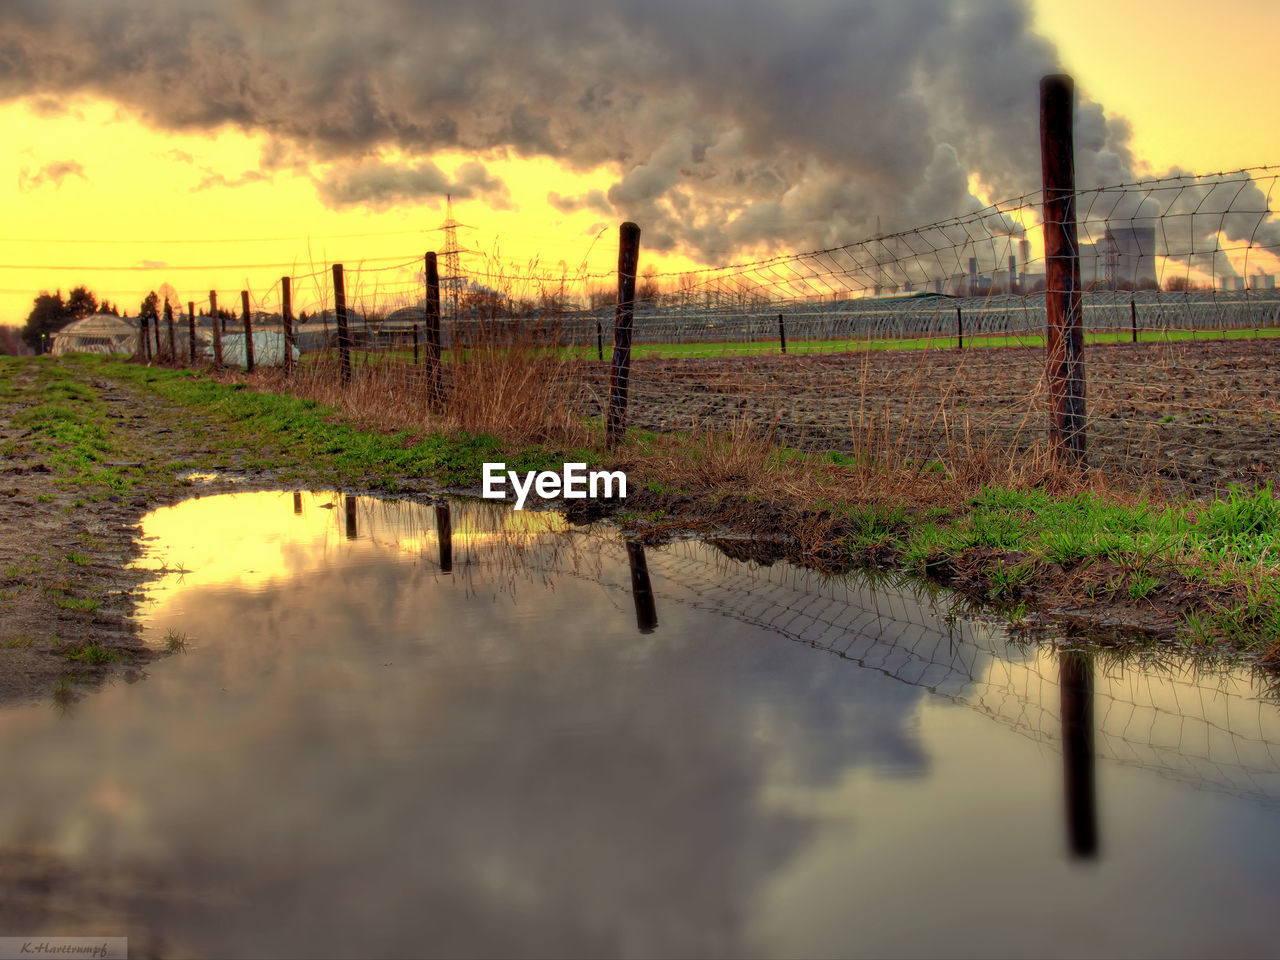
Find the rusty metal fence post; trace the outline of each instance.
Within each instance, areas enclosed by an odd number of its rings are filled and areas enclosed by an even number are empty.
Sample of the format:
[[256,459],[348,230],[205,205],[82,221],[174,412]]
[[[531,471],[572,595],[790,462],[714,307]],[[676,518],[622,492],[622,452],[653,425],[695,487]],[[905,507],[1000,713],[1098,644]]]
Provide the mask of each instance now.
[[1067,465],[1084,465],[1086,458],[1086,412],[1083,355],[1082,305],[1076,214],[1073,127],[1075,93],[1073,80],[1067,75],[1049,75],[1040,80],[1040,121],[1044,209],[1043,213],[1046,273],[1047,343],[1047,378],[1053,425],[1051,440],[1057,458]]
[[619,298],[615,316],[614,347],[610,373],[610,390],[606,421],[606,446],[612,448],[621,440],[626,431],[633,317],[640,234],[640,227],[633,222],[623,222],[620,228],[618,271]]

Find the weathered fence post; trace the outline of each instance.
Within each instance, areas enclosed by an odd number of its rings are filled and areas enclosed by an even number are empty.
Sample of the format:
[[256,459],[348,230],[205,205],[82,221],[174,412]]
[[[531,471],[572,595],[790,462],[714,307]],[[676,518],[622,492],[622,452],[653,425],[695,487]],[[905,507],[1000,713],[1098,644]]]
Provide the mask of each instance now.
[[333,282],[335,302],[335,312],[338,330],[338,340],[341,384],[349,385],[351,379],[350,342],[342,264],[333,264]]
[[1131,296],[1130,306],[1131,318],[1131,326],[1132,342],[1136,344],[1138,341],[1138,330],[1136,304],[1135,299]]
[[210,313],[212,334],[213,362],[215,367],[221,367],[223,362],[221,332],[217,307],[217,298],[216,291],[211,290],[209,295],[210,305]]
[[171,365],[177,365],[176,355],[175,326],[172,303],[166,298],[164,310],[164,314],[168,330],[168,360]]
[[787,351],[786,337],[783,313],[778,313],[778,329],[781,354],[785,355]]
[[139,355],[141,360],[148,363],[150,359],[150,345],[149,322],[148,318],[145,313],[140,312],[139,317]]
[[957,349],[964,350],[964,334],[962,308],[957,304],[956,313],[957,335],[958,344]]
[[426,298],[424,316],[425,359],[427,365],[430,388],[430,400],[432,404],[440,404],[443,398],[441,360],[442,362],[440,296],[437,256],[433,250],[424,255],[424,277],[426,289]]
[[284,275],[281,279],[282,313],[282,321],[284,340],[284,347],[283,368],[286,374],[290,373],[292,369],[292,355],[294,339],[291,292],[291,278]]
[[597,318],[596,321],[596,333],[598,360],[602,362],[603,360],[603,332],[601,319]]
[[412,330],[413,362],[415,366],[419,364],[420,342],[419,326],[413,323]]
[[156,362],[160,362],[162,357],[162,352],[160,328],[160,317],[158,314],[154,319],[153,327],[155,344],[153,357]]
[[254,369],[254,355],[252,321],[249,295],[248,291],[242,291],[241,295],[242,303],[245,344],[245,351],[246,373],[252,373]]
[[1040,121],[1044,207],[1043,215],[1046,268],[1047,343],[1047,375],[1053,423],[1052,441],[1056,457],[1067,464],[1083,465],[1086,457],[1086,414],[1083,351],[1082,309],[1075,198],[1074,148],[1073,144],[1074,82],[1068,75],[1050,75],[1041,79]]
[[633,222],[623,222],[620,228],[618,271],[619,298],[615,316],[614,349],[611,363],[610,392],[606,423],[606,446],[612,448],[620,441],[626,430],[632,329],[640,234],[640,227]]
[[192,366],[196,361],[196,328],[194,302],[189,300],[188,305],[189,361]]

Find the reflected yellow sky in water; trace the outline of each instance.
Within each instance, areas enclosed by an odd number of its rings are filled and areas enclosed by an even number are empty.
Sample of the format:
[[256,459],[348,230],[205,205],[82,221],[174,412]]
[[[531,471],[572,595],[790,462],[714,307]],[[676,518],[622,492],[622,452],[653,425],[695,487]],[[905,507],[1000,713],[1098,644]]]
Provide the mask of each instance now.
[[[334,493],[254,492],[202,498],[160,509],[142,518],[139,535],[145,543],[155,545],[139,565],[164,572],[153,591],[163,594],[177,588],[222,587],[267,584],[343,564],[399,557],[436,562],[440,546],[435,506]],[[452,551],[458,562],[482,560],[486,549],[517,549],[568,528],[560,514],[529,510],[517,512],[490,504],[454,502],[450,509]]]

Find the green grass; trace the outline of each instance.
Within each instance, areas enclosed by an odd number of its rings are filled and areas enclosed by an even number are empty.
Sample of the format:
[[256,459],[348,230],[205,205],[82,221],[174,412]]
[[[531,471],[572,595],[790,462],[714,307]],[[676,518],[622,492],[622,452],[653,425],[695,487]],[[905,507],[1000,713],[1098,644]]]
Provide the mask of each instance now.
[[599,453],[578,449],[557,450],[534,447],[511,451],[492,435],[461,432],[414,435],[406,431],[376,433],[340,421],[338,411],[315,401],[287,395],[251,391],[238,384],[224,385],[191,371],[154,368],[97,359],[93,361],[95,372],[141,386],[177,403],[207,413],[221,423],[217,435],[208,438],[215,447],[215,461],[229,462],[231,455],[247,449],[259,451],[258,468],[272,467],[284,478],[303,475],[342,485],[380,483],[393,490],[405,478],[431,478],[447,485],[475,485],[480,481],[483,462],[505,461],[509,469],[542,470],[573,460],[598,463]]
[[121,652],[109,648],[103,647],[93,640],[73,647],[66,651],[64,655],[68,660],[93,666],[122,661],[126,658]]
[[[793,339],[789,334],[787,340],[788,356],[821,353],[939,350],[955,350],[959,345],[958,337],[950,336],[895,338],[852,338],[825,340]],[[632,355],[635,359],[669,358],[702,359],[706,358],[781,354],[777,339],[748,342],[727,341],[671,344],[633,344]],[[1200,340],[1229,340],[1280,337],[1280,328],[1258,329],[1139,331],[1138,343],[1158,343]],[[1036,335],[978,335],[964,337],[964,348],[987,349],[1017,347],[1044,347],[1044,337]],[[1130,343],[1133,335],[1127,331],[1086,333],[1084,341],[1088,344]],[[590,360],[596,359],[596,349],[592,347],[565,347],[573,357]],[[606,345],[606,362],[610,354]]]
[[99,601],[95,599],[87,597],[60,597],[54,599],[55,605],[63,609],[85,612],[92,612],[98,609],[100,605]]

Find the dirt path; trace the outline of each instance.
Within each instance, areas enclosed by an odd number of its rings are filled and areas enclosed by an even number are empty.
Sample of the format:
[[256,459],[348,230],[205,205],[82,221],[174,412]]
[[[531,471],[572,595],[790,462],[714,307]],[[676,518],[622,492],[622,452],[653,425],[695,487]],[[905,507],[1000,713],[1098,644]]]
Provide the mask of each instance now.
[[[0,704],[49,696],[60,702],[73,699],[89,684],[141,679],[150,660],[164,653],[142,645],[131,615],[146,573],[129,566],[139,553],[138,521],[148,510],[192,495],[198,482],[183,478],[194,470],[217,470],[218,478],[198,484],[202,494],[269,484],[274,478],[257,470],[251,478],[238,464],[239,456],[208,442],[218,432],[217,422],[142,391],[104,380],[69,379],[51,364],[28,363],[5,368],[5,401],[0,417],[0,497],[6,521],[0,528]],[[42,406],[70,408],[94,431],[87,468],[74,462],[82,452],[75,442],[47,429],[47,420],[36,421]]]

